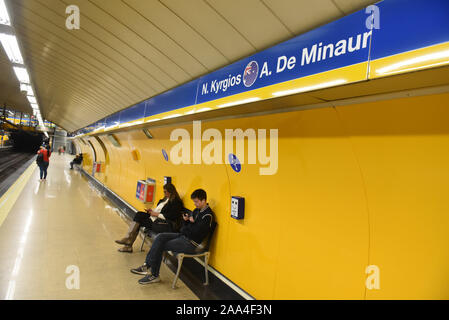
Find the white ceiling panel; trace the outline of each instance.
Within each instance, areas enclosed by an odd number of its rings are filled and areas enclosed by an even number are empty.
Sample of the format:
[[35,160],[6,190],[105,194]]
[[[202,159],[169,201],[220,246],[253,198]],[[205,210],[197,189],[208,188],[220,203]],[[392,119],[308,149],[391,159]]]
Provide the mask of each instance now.
[[256,0],[247,0],[243,1],[233,0],[226,1],[216,0],[206,0],[213,7],[236,29],[252,44],[256,52],[276,43],[280,42],[284,39],[290,38],[293,34],[275,14],[262,1]]
[[[162,3],[206,40],[212,46],[222,53],[229,61],[235,61],[243,56],[250,55],[256,48],[231,24],[224,17],[205,1],[201,0],[192,0],[188,1],[182,0],[163,0]],[[191,11],[192,6],[196,9]],[[226,1],[225,3],[230,3]]]

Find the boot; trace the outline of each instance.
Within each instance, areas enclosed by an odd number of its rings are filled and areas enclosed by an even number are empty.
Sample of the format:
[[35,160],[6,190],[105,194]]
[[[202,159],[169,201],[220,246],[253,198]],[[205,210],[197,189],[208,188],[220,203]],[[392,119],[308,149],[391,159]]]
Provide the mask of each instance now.
[[129,246],[125,245],[125,246],[117,250],[120,252],[125,252],[132,253],[133,251],[132,246]]
[[125,252],[132,253],[133,251],[133,250],[132,246],[139,232],[139,225],[137,222],[137,228],[134,228],[132,229],[128,239],[125,243],[125,246],[117,250],[120,252]]
[[127,233],[125,237],[119,240],[115,240],[116,243],[126,245],[132,245],[139,231],[140,225],[138,222],[132,221],[130,225]]

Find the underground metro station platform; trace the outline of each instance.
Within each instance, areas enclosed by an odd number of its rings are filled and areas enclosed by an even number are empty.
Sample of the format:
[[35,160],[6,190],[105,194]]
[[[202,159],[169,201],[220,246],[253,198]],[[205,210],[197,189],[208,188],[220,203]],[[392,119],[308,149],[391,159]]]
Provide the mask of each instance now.
[[172,314],[214,317],[222,309],[192,308],[200,303],[222,303],[226,314],[275,315],[277,300],[345,300],[369,302],[380,300],[449,300],[449,120],[449,1],[440,0],[337,0],[329,1],[275,0],[246,1],[194,0],[75,0],[0,0],[0,300],[109,300],[148,303],[171,301]]

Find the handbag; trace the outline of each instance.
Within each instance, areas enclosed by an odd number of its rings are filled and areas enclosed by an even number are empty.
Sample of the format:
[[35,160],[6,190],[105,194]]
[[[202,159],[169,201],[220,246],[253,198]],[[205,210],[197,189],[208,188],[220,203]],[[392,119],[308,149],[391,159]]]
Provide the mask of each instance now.
[[156,233],[168,232],[172,231],[171,230],[169,223],[170,222],[165,221],[165,220],[157,218],[152,224],[151,230]]

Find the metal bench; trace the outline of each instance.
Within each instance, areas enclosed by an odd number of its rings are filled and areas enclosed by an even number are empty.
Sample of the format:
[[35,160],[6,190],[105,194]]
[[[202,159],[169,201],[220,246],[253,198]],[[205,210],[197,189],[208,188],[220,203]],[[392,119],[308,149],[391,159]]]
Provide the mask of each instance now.
[[[177,258],[178,264],[177,271],[174,280],[172,284],[172,288],[175,289],[178,278],[182,267],[183,259],[186,258],[195,258],[204,257],[205,279],[204,285],[209,285],[208,268],[208,263],[210,255],[209,247],[214,234],[217,224],[214,220],[211,225],[211,229],[209,234],[196,249],[196,253],[192,254],[180,253],[168,251],[167,253]],[[144,228],[143,233],[144,235],[140,250],[143,251],[143,246],[147,237],[153,240],[158,234],[147,228]],[[164,256],[163,260],[166,264],[167,255],[164,251]]]
[[208,270],[208,263],[210,255],[209,247],[214,234],[217,224],[214,220],[211,225],[211,229],[209,234],[196,249],[196,253],[194,254],[179,253],[173,252],[172,254],[177,258],[178,262],[178,266],[177,270],[172,286],[173,289],[175,289],[176,283],[179,277],[180,272],[184,258],[191,258],[204,257],[205,281],[204,285],[209,285]]
[[143,232],[144,235],[140,249],[140,251],[144,251],[143,248],[146,238],[148,237],[154,240],[155,237],[158,233],[153,232],[151,229],[145,228],[144,227]]

